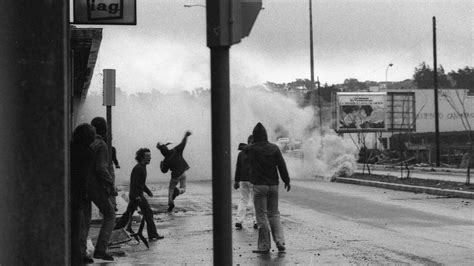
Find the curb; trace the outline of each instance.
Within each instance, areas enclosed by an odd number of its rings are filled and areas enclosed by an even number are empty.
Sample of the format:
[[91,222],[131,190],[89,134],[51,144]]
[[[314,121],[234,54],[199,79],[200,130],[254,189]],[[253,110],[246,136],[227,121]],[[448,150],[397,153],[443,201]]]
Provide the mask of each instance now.
[[[458,168],[448,168],[434,167],[426,166],[428,167],[416,166],[409,166],[410,171],[411,170],[416,170],[422,172],[443,172],[462,173],[466,173],[468,169]],[[398,170],[402,167],[398,165],[383,165],[371,164],[368,166],[372,169],[377,170],[392,169],[396,169]],[[357,169],[363,169],[364,164],[357,163]]]
[[443,196],[452,197],[457,197],[461,198],[474,199],[474,192],[470,192],[453,190],[435,188],[420,186],[413,186],[401,184],[397,184],[384,182],[363,180],[359,179],[350,178],[334,177],[334,182],[353,184],[383,188],[396,190],[412,192],[417,193],[423,193]]

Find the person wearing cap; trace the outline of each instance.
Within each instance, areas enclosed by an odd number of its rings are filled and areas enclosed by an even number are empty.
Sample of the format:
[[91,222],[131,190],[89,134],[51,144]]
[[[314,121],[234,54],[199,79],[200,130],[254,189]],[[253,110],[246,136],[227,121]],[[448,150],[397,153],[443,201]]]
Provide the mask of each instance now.
[[[242,229],[242,225],[246,217],[247,207],[250,201],[253,210],[253,186],[250,182],[250,166],[248,161],[248,157],[247,153],[242,149],[253,142],[253,137],[251,134],[248,138],[247,144],[245,143],[240,143],[238,148],[240,151],[238,155],[237,160],[234,179],[234,189],[240,189],[241,195],[239,202],[237,211],[235,227],[238,229]],[[254,224],[254,228],[257,229],[257,224],[255,221],[255,213],[253,216]]]
[[254,193],[254,204],[258,228],[258,242],[257,249],[252,251],[255,253],[268,253],[271,247],[270,228],[275,244],[280,252],[285,251],[285,241],[283,231],[280,220],[280,215],[278,207],[278,202],[279,180],[278,171],[284,184],[285,190],[290,191],[290,180],[285,161],[280,150],[276,144],[269,143],[265,127],[261,123],[257,123],[253,131],[253,135],[254,139],[252,144],[245,147],[243,151],[247,152],[250,165],[250,181],[253,185]]
[[[171,177],[169,185],[168,198],[168,212],[171,213],[175,206],[174,203],[174,199],[179,195],[185,193],[186,187],[186,176],[185,172],[190,168],[188,164],[183,157],[183,152],[187,142],[187,138],[192,134],[190,131],[186,131],[184,136],[180,144],[171,149],[167,147],[170,143],[163,144],[159,141],[156,146],[164,157],[164,160],[160,164],[161,172],[166,173],[169,169],[171,172]],[[179,189],[177,186],[179,183]]]

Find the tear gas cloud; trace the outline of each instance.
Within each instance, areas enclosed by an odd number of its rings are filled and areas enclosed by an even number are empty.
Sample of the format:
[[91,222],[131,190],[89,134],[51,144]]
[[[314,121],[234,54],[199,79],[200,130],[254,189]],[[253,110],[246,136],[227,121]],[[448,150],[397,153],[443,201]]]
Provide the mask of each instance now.
[[[116,105],[112,109],[113,146],[117,148],[117,156],[122,168],[116,170],[117,183],[127,183],[131,170],[135,164],[135,153],[139,148],[148,147],[152,153],[152,159],[148,169],[148,177],[150,181],[167,181],[170,173],[162,174],[159,169],[159,162],[164,158],[155,147],[157,142],[172,142],[170,148],[180,143],[186,130],[191,130],[193,134],[189,138],[183,155],[191,167],[187,175],[189,180],[210,180],[212,171],[210,91],[200,90],[170,94],[164,94],[155,90],[146,93],[126,94],[117,88]],[[261,122],[267,130],[269,141],[276,142],[278,137],[285,136],[293,140],[301,141],[301,146],[304,156],[299,158],[285,155],[290,177],[298,179],[309,179],[315,176],[329,178],[336,174],[341,175],[350,175],[355,167],[357,150],[353,143],[338,136],[327,128],[323,137],[319,136],[319,129],[310,130],[314,117],[314,112],[311,107],[300,108],[294,100],[280,94],[269,91],[262,87],[247,88],[234,86],[231,91],[231,136],[232,180],[238,151],[238,144],[246,142],[256,123]],[[79,113],[77,124],[88,123],[96,116],[106,116],[101,94],[90,93]]]

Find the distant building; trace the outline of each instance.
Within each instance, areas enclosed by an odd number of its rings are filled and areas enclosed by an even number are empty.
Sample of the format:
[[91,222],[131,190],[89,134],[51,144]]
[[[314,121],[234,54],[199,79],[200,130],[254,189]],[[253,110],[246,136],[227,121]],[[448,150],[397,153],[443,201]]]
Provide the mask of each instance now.
[[[469,96],[469,90],[465,89],[439,89],[438,94],[438,111],[440,139],[441,162],[449,164],[459,165],[462,157],[466,151],[470,149],[471,143],[472,129],[474,126],[474,96]],[[408,154],[415,158],[415,162],[431,163],[435,160],[434,156],[436,147],[435,142],[435,120],[434,93],[433,89],[418,89],[414,90],[396,90],[397,92],[404,91],[410,91],[415,93],[415,109],[416,115],[414,132],[402,132],[398,131],[387,132],[383,132],[380,139],[393,149],[400,149],[407,150]]]

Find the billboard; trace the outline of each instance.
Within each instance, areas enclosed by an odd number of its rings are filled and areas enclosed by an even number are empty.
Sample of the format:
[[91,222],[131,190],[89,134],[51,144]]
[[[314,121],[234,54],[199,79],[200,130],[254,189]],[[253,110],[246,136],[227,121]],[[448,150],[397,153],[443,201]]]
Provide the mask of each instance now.
[[386,118],[386,92],[338,92],[336,95],[336,122],[335,129],[337,133],[352,132],[369,132],[386,131],[387,127]]

